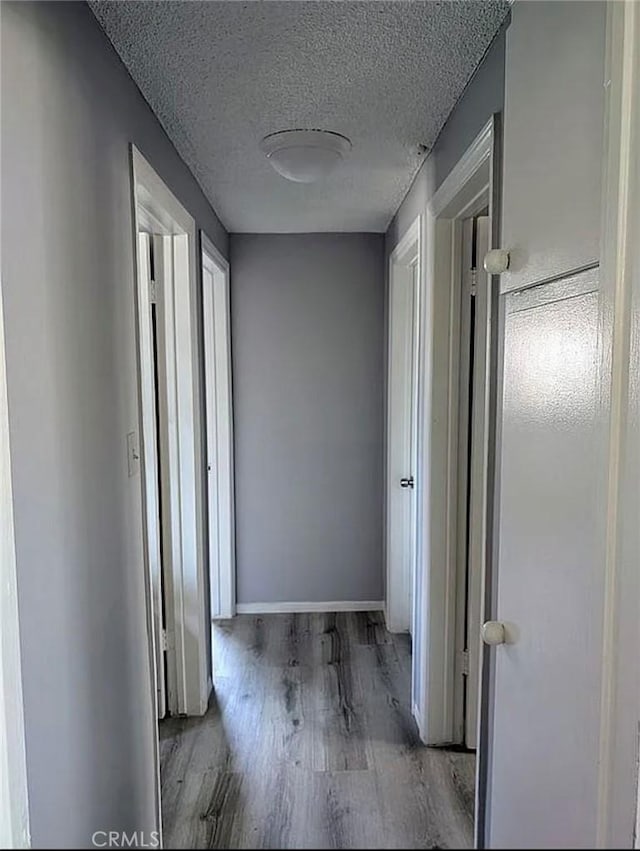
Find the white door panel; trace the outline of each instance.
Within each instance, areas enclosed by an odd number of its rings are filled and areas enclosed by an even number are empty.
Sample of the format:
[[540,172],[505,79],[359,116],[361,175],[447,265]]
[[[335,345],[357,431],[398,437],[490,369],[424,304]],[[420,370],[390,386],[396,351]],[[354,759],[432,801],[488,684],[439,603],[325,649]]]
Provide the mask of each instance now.
[[145,497],[148,562],[151,588],[154,629],[153,641],[154,649],[157,708],[157,718],[163,718],[166,712],[167,701],[164,654],[162,638],[164,633],[163,596],[160,497],[158,460],[156,378],[154,368],[155,348],[151,298],[151,236],[141,232],[138,236],[139,249],[138,255],[141,369],[143,461],[145,470]]
[[390,291],[390,325],[388,411],[389,422],[388,443],[387,496],[388,516],[387,550],[389,586],[387,590],[387,623],[389,630],[398,632],[410,630],[412,625],[412,591],[416,538],[416,491],[414,479],[416,468],[417,326],[417,267],[413,265],[396,269],[392,277]]
[[206,412],[210,595],[212,619],[233,617],[235,613],[235,551],[232,396],[231,378],[229,280],[228,266],[204,238],[202,275],[203,301],[204,356]]
[[504,361],[497,582],[497,619],[506,625],[507,643],[493,649],[495,668],[488,846],[495,847],[594,847],[596,820],[603,584],[602,435],[599,425],[599,325],[597,272],[593,270],[572,279],[507,296],[504,333]]
[[483,581],[485,566],[487,463],[485,439],[488,410],[487,398],[488,388],[487,372],[488,354],[487,324],[489,279],[481,263],[490,246],[490,219],[486,215],[476,219],[476,265],[475,330],[473,376],[473,407],[470,425],[471,437],[469,516],[468,594],[467,618],[468,672],[466,693],[465,740],[468,747],[475,749],[477,745],[480,665],[480,639]]
[[511,251],[510,268],[500,277],[503,292],[564,275],[598,261],[600,232],[602,145],[604,114],[605,3],[549,0],[545,2],[518,2],[513,5],[511,22],[506,37],[503,210],[503,247]]

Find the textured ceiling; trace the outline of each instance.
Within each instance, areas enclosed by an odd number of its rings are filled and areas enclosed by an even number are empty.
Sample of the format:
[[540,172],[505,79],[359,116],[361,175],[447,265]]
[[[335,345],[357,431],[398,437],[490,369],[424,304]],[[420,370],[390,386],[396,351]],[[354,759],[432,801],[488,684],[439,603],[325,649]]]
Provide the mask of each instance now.
[[[250,2],[90,2],[91,7],[140,89],[230,232],[384,231],[403,198],[420,161],[419,145],[429,149],[509,9],[508,0],[484,0],[480,2],[403,2],[317,2],[313,0]],[[300,127],[331,129],[351,138],[354,150],[338,170],[326,180],[312,185],[289,183],[274,172],[259,150],[259,141],[269,132]]]

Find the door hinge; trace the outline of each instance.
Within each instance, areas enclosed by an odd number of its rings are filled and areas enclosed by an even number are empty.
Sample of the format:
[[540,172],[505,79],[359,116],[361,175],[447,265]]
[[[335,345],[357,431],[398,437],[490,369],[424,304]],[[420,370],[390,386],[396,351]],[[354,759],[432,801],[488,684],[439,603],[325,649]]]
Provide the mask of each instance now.
[[166,652],[173,649],[173,634],[168,633],[166,629],[162,628],[160,635],[160,645],[161,651]]
[[471,296],[475,296],[477,291],[477,269],[472,267],[471,272],[470,292]]
[[469,676],[469,651],[465,649],[465,650],[461,651],[461,660],[462,676]]
[[149,297],[150,303],[154,304],[157,303],[157,294],[158,288],[157,284],[155,280],[151,279],[149,286]]

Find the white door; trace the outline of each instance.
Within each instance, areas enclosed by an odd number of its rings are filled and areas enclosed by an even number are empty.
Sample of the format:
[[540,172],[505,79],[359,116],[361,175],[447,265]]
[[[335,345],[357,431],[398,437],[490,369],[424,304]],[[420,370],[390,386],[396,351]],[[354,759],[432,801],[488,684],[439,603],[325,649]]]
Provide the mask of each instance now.
[[142,405],[142,437],[146,509],[146,521],[148,560],[151,581],[154,628],[154,647],[157,695],[157,717],[162,718],[166,715],[167,701],[165,669],[165,657],[163,644],[165,633],[164,612],[163,574],[161,535],[160,476],[158,460],[159,445],[157,412],[158,408],[156,364],[156,331],[153,310],[151,266],[152,239],[149,234],[139,233],[138,240],[140,331],[140,354]]
[[387,624],[389,629],[396,632],[412,630],[413,578],[416,553],[416,513],[417,399],[418,376],[417,363],[418,341],[418,263],[414,261],[406,266],[398,264],[391,275],[390,293],[388,419],[387,499],[388,513],[387,544]]
[[142,438],[146,500],[146,530],[152,592],[157,692],[157,710],[159,719],[179,711],[177,663],[175,641],[175,609],[178,604],[173,566],[179,562],[178,550],[180,542],[171,522],[180,509],[179,489],[170,478],[171,461],[179,452],[175,433],[170,424],[169,409],[175,409],[174,382],[170,375],[175,368],[175,352],[173,338],[174,316],[170,286],[174,263],[174,237],[139,233],[140,349],[142,404]]
[[485,564],[487,469],[486,446],[487,386],[487,345],[488,277],[483,267],[483,259],[489,247],[489,216],[479,216],[465,222],[463,234],[464,242],[463,307],[461,319],[461,341],[466,350],[461,353],[459,418],[459,457],[458,538],[459,554],[457,598],[461,611],[458,642],[463,651],[459,667],[460,685],[457,713],[462,720],[462,728],[456,738],[472,750],[477,748],[482,603],[481,599]]
[[505,625],[506,643],[494,648],[495,673],[488,847],[594,847],[597,801],[604,562],[602,549],[603,497],[602,432],[599,419],[599,329],[597,269],[506,297],[505,308],[499,539],[496,618]]
[[486,847],[596,847],[600,792],[599,781],[606,521],[607,404],[606,345],[600,329],[598,268],[604,105],[605,4],[595,2],[515,3],[507,35],[503,191],[503,247],[511,251],[510,267],[500,278],[503,353],[501,402],[498,407],[497,543],[493,554],[491,616],[498,622],[489,639],[500,641],[502,622],[506,642],[488,650],[490,707],[488,713],[487,804],[484,843]]
[[203,235],[203,319],[207,437],[207,474],[211,618],[231,618],[235,613],[235,548],[232,397],[230,336],[229,268],[227,263]]

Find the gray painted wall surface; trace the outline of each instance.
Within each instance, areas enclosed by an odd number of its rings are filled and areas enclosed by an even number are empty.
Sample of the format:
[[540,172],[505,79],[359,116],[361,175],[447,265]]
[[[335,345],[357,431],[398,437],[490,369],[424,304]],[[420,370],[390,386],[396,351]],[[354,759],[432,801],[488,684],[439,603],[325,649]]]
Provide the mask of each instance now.
[[230,239],[237,550],[237,586],[239,603],[291,601],[376,600],[382,599],[382,544],[384,236],[372,234],[232,235]]
[[152,754],[154,714],[150,691],[143,583],[140,478],[127,478],[126,433],[138,428],[129,143],[133,140],[224,254],[228,250],[226,233],[108,43],[88,8],[79,3],[2,3],[2,282],[6,329],[7,362],[31,827],[34,846],[90,846],[93,830],[150,830],[155,827]]
[[505,24],[492,44],[443,128],[432,150],[415,178],[409,191],[389,225],[386,235],[386,252],[387,258],[418,214],[424,211],[427,203],[493,113],[502,111],[504,102]]

